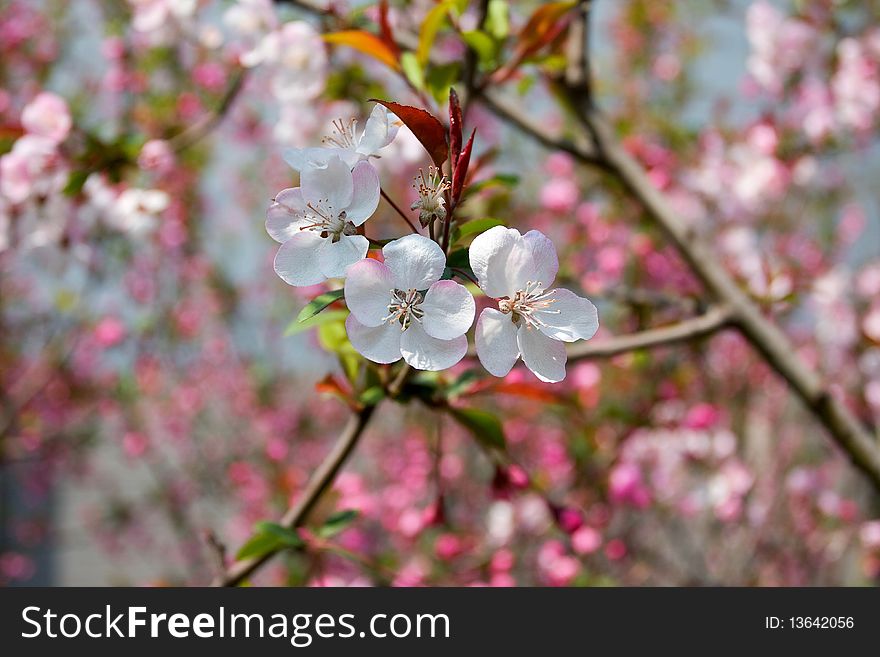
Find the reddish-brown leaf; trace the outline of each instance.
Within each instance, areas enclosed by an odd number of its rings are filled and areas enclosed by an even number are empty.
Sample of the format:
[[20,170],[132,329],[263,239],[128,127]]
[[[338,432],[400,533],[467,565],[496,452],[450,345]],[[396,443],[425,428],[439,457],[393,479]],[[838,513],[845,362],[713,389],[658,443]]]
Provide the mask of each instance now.
[[388,12],[388,4],[387,0],[382,0],[379,4],[379,22],[381,38],[392,52],[395,54],[395,60],[399,61],[400,55],[400,50],[394,37],[392,28],[389,21]]
[[448,146],[446,129],[438,119],[428,112],[422,109],[393,102],[376,99],[371,99],[371,102],[378,102],[393,112],[410,129],[426,150],[438,168],[442,168],[443,164],[447,159],[449,150]]
[[371,33],[361,30],[346,30],[323,35],[323,39],[329,43],[347,46],[355,49],[383,63],[396,71],[400,71],[400,65],[396,53],[379,37]]
[[454,171],[460,155],[462,141],[462,112],[458,96],[454,88],[450,88],[449,103],[450,135],[450,144],[451,164]]
[[457,159],[457,163],[454,170],[452,186],[452,194],[453,204],[456,204],[462,193],[468,170],[475,133],[474,129],[467,143]]

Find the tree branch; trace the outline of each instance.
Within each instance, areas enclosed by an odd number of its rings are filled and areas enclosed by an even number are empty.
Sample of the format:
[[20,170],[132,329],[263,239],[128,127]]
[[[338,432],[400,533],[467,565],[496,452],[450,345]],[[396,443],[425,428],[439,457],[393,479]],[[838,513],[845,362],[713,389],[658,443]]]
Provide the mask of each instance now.
[[597,151],[573,145],[549,132],[535,122],[519,120],[512,109],[495,94],[487,93],[481,97],[488,108],[545,146],[567,151],[584,163],[598,167],[615,177],[643,207],[649,217],[664,232],[693,271],[718,301],[731,309],[730,322],[737,327],[763,359],[787,382],[793,391],[820,422],[838,445],[880,491],[880,450],[875,437],[843,403],[832,395],[830,387],[797,356],[795,348],[781,330],[765,317],[725,270],[714,252],[695,236],[684,221],[679,218],[661,192],[653,186],[640,164],[616,142],[611,129],[597,111],[582,104],[576,105],[578,119],[588,133],[595,136]]
[[168,144],[174,152],[180,152],[192,146],[208,135],[222,120],[231,108],[235,99],[242,88],[246,77],[244,69],[234,72],[230,83],[217,107],[181,132],[168,139]]
[[607,358],[637,350],[661,347],[698,339],[715,333],[729,326],[732,316],[728,308],[719,306],[711,309],[704,314],[672,325],[638,332],[633,334],[615,337],[608,340],[581,342],[570,347],[568,351],[569,362],[599,358]]
[[[359,441],[376,407],[368,405],[351,417],[332,450],[314,473],[296,504],[289,509],[281,519],[280,524],[291,529],[302,526],[322,496],[331,485],[342,466]],[[239,561],[232,564],[225,573],[213,582],[213,586],[235,586],[244,580],[278,552],[275,550],[259,557]]]

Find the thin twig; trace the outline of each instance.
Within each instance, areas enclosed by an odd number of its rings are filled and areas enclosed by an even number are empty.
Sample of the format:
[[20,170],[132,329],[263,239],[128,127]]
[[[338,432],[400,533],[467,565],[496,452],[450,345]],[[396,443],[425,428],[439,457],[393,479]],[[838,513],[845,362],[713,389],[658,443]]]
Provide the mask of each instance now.
[[204,116],[198,121],[168,140],[169,145],[174,152],[180,152],[194,145],[208,135],[219,124],[229,111],[242,88],[246,77],[244,68],[233,73],[231,81],[218,106]]
[[[345,461],[358,443],[376,407],[368,406],[352,415],[331,451],[315,472],[295,505],[286,512],[279,523],[283,526],[292,529],[302,526],[322,496],[332,484]],[[214,586],[235,586],[244,580],[279,551],[274,549],[258,557],[235,562],[219,577],[213,582]]]
[[420,233],[415,226],[399,207],[380,186],[380,194],[393,209],[401,216],[411,229],[413,233]]

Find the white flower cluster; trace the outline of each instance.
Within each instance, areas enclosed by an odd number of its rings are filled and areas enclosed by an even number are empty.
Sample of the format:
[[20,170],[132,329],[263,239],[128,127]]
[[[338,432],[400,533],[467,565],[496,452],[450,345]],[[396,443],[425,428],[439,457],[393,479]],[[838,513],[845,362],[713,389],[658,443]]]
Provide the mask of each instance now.
[[[275,271],[286,283],[296,286],[316,285],[330,278],[345,278],[344,297],[350,311],[345,325],[351,345],[366,358],[377,363],[394,363],[402,358],[415,369],[436,371],[452,367],[467,354],[467,333],[474,321],[476,305],[471,292],[457,282],[443,279],[447,269],[446,254],[436,241],[414,233],[384,245],[381,260],[366,258],[370,243],[357,229],[375,213],[380,195],[380,178],[369,160],[393,140],[401,123],[394,114],[377,104],[361,133],[355,123],[336,122],[334,135],[325,139],[325,147],[289,150],[284,157],[300,174],[301,186],[279,192],[267,213],[266,230],[281,246],[275,258]],[[555,247],[546,236],[535,230],[523,234],[498,225],[476,237],[469,248],[470,264],[482,292],[498,304],[482,311],[475,330],[476,352],[485,369],[496,377],[506,376],[519,358],[543,382],[558,382],[565,378],[566,351],[563,343],[592,338],[598,328],[597,308],[589,301],[565,289],[551,287],[559,268]],[[426,182],[424,194],[436,194]]]

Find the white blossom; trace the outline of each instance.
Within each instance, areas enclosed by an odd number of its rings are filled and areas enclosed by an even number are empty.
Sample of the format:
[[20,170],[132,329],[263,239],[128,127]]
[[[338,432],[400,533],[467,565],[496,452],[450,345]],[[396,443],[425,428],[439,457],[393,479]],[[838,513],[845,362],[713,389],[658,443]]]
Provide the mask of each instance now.
[[367,162],[361,162],[352,170],[338,157],[333,156],[323,164],[306,167],[301,173],[301,187],[286,189],[279,193],[267,212],[266,229],[271,237],[282,244],[275,258],[275,272],[288,284],[296,286],[314,285],[327,279],[344,276],[348,266],[365,257],[370,244],[364,236],[357,234],[357,228],[373,214],[379,202],[379,178],[374,168]]
[[437,243],[421,235],[413,234],[391,242],[383,248],[384,264],[368,258],[349,267],[345,284],[345,300],[351,312],[346,322],[348,337],[355,349],[369,360],[380,363],[392,363],[402,358],[412,367],[422,370],[443,370],[459,362],[467,351],[466,332],[473,322],[475,311],[474,298],[462,285],[450,280],[440,280],[446,265],[445,255]]
[[339,157],[351,167],[360,161],[379,156],[379,151],[389,145],[394,139],[402,123],[397,117],[383,106],[377,104],[365,124],[363,132],[358,133],[356,118],[345,122],[341,119],[334,121],[332,133],[324,138],[325,147],[315,147],[300,149],[287,149],[284,153],[285,161],[296,170],[301,171],[310,165],[324,162],[331,157]]
[[498,308],[485,308],[479,317],[475,336],[477,353],[483,366],[494,376],[506,377],[520,355],[528,368],[543,382],[558,382],[565,378],[566,351],[563,343],[592,338],[598,328],[598,311],[590,301],[562,288],[550,288],[558,270],[556,248],[544,234],[534,230],[522,235],[516,230],[498,226],[475,238],[469,249],[470,263],[482,290],[490,297],[498,300]]

